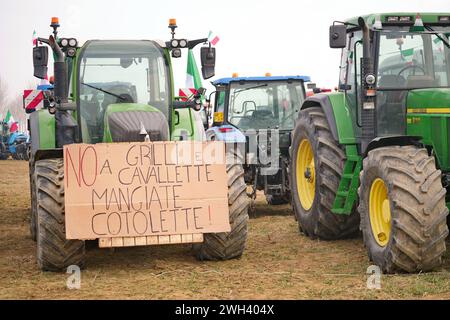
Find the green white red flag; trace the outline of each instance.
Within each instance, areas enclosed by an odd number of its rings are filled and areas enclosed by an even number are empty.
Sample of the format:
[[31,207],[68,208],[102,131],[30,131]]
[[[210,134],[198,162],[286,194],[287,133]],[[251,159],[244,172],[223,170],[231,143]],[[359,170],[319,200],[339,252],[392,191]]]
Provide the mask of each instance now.
[[211,44],[215,46],[218,42],[221,39],[211,31],[209,31],[208,38],[208,40]]
[[201,87],[202,83],[199,71],[198,70],[194,55],[191,49],[189,49],[188,52],[187,67],[186,84],[186,88],[192,88],[197,89]]
[[15,121],[12,115],[8,109],[8,111],[5,120],[4,120],[8,125],[10,129],[11,134],[12,133],[18,130],[18,125]]
[[35,29],[33,32],[32,38],[33,46],[36,46],[37,44],[37,35]]

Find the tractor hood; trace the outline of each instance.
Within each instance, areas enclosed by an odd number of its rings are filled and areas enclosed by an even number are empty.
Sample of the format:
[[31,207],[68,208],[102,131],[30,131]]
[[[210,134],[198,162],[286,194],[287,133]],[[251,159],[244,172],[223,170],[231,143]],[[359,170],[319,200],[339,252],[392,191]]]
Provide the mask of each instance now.
[[417,89],[409,91],[407,98],[407,105],[408,113],[450,113],[450,88],[429,88],[425,89]]
[[168,121],[163,113],[157,108],[146,104],[130,103],[119,103],[108,105],[104,118],[104,142],[132,142],[143,141],[147,133],[151,141],[164,141],[169,139],[169,134]]

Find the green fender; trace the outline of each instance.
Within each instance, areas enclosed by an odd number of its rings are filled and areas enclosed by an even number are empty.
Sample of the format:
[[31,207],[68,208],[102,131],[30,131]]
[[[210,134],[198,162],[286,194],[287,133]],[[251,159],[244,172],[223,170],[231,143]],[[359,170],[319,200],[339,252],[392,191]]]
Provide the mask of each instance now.
[[345,98],[345,94],[340,92],[328,94],[317,94],[307,98],[302,105],[301,110],[311,107],[321,107],[326,117],[330,129],[334,139],[343,145],[352,144],[356,144],[356,139],[353,126],[355,122],[354,121],[350,109],[347,104]]

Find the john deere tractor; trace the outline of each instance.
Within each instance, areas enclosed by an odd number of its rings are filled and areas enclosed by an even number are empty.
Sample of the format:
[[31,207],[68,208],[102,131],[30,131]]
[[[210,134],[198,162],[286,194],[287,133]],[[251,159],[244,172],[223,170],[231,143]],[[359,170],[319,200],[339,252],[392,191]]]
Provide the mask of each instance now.
[[309,82],[310,78],[306,76],[273,76],[267,74],[263,77],[240,77],[236,75],[230,78],[222,78],[212,82],[216,89],[214,114],[212,127],[206,133],[207,139],[224,141],[230,144],[237,144],[243,159],[246,183],[252,187],[252,192],[248,195],[253,199],[256,195],[256,190],[263,190],[269,204],[276,205],[290,202],[289,176],[288,175],[290,136],[301,105],[305,97],[305,82]]
[[415,272],[431,270],[440,265],[446,248],[445,241],[448,234],[446,219],[450,202],[450,47],[449,43],[450,25],[450,13],[388,13],[363,16],[341,22],[335,21],[330,28],[329,47],[342,49],[338,92],[315,95],[306,99],[302,106],[292,137],[291,181],[295,214],[301,230],[311,238],[338,239],[352,236],[361,230],[369,258],[385,272]]
[[[47,101],[46,107],[30,114],[29,122],[31,137],[30,179],[31,189],[31,232],[33,239],[37,240],[37,259],[39,267],[44,270],[59,271],[70,265],[83,266],[85,261],[85,240],[66,239],[65,218],[63,146],[75,143],[85,143],[89,144],[122,142],[179,140],[197,140],[204,136],[202,124],[194,121],[193,110],[199,109],[200,97],[185,102],[176,100],[174,94],[173,72],[171,59],[180,57],[183,49],[206,43],[201,49],[202,73],[206,80],[214,75],[215,49],[208,44],[206,39],[189,40],[175,38],[176,21],[171,19],[169,26],[173,37],[167,42],[140,40],[91,40],[80,46],[75,38],[58,37],[59,21],[53,17],[51,25],[54,34],[47,38],[38,38],[36,46],[33,50],[34,75],[42,79],[47,75],[48,46],[52,49],[54,60],[54,89],[45,93]],[[248,205],[242,166],[233,161],[232,154],[227,156],[228,194],[230,233],[203,233],[203,242],[194,245],[194,250],[198,259],[224,260],[242,256],[247,236]]]

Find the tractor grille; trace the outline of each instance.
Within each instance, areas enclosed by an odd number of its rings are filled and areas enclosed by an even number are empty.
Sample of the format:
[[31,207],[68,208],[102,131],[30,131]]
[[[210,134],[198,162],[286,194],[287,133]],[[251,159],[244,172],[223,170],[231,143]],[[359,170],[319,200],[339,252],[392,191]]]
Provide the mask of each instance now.
[[128,142],[143,141],[145,137],[140,134],[143,125],[150,137],[150,141],[164,141],[168,140],[168,122],[164,115],[160,112],[134,111],[125,111],[123,112],[115,112],[108,115],[108,123],[113,142]]

